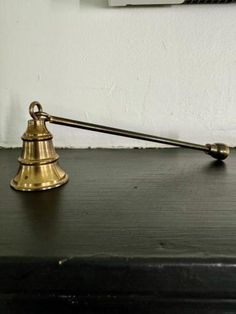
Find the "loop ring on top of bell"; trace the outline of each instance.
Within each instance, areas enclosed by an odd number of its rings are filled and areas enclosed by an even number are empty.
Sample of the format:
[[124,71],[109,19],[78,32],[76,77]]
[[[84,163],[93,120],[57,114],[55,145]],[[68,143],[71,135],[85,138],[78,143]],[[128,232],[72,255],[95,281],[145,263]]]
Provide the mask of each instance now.
[[[31,103],[29,107],[29,112],[31,116],[34,120],[38,120],[42,118],[44,118],[45,121],[49,121],[50,119],[50,115],[48,113],[44,112],[42,106],[39,102],[35,101]],[[37,106],[38,111],[35,111],[35,109]]]
[[[37,114],[38,113],[42,112],[43,110],[42,106],[39,102],[35,101],[31,103],[29,107],[29,112],[31,116],[34,120],[38,120],[39,118]],[[35,107],[39,108],[38,109],[38,112],[35,112]]]

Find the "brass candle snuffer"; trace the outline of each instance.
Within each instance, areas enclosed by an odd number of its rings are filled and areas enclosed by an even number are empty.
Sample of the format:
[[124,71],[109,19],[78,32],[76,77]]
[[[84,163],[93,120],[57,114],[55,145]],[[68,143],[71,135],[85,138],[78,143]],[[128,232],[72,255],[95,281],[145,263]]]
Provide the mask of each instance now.
[[224,160],[230,153],[230,149],[227,145],[219,143],[202,145],[146,134],[95,124],[53,116],[44,112],[41,104],[37,102],[32,102],[29,108],[29,112],[32,118],[32,119],[28,121],[28,127],[22,137],[23,145],[21,155],[18,160],[20,164],[17,175],[11,180],[10,184],[14,189],[22,191],[37,191],[50,189],[58,187],[64,184],[68,181],[68,175],[61,168],[58,163],[59,157],[55,151],[52,141],[53,136],[48,130],[46,126],[46,122],[83,129],[136,139],[171,145],[203,151],[217,160]]

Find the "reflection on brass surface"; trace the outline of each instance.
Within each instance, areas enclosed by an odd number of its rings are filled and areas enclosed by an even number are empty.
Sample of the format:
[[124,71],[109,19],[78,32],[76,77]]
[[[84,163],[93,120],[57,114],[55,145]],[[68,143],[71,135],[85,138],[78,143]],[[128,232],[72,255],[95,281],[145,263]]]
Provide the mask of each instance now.
[[[21,156],[19,159],[20,164],[18,172],[15,178],[11,181],[11,185],[14,189],[24,191],[29,191],[44,190],[54,188],[60,186],[68,181],[68,176],[58,165],[58,157],[53,146],[51,133],[47,129],[45,124],[46,122],[98,132],[142,140],[158,143],[160,143],[203,151],[218,160],[224,160],[230,154],[230,150],[229,146],[220,143],[203,145],[177,140],[146,134],[120,129],[91,123],[68,119],[61,117],[56,117],[43,112],[42,106],[37,102],[32,102],[29,108],[30,115],[33,119],[28,121],[28,128],[22,137],[23,143],[23,147]],[[36,107],[39,111],[34,111]]]

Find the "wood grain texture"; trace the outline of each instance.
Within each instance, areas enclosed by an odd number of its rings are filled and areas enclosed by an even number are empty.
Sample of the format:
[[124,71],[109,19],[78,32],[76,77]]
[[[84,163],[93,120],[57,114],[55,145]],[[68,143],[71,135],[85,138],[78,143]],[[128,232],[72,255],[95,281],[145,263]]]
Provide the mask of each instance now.
[[126,309],[131,313],[138,312],[184,313],[227,313],[236,311],[236,198],[235,194],[236,178],[236,156],[234,151],[225,163],[214,162],[210,157],[201,153],[182,149],[170,149],[150,150],[59,150],[62,165],[71,177],[67,185],[51,191],[30,193],[16,192],[9,187],[9,181],[16,174],[18,150],[0,150],[0,312],[5,313],[38,313],[62,310],[66,313],[75,312],[82,307],[82,312],[91,313],[91,308],[103,312],[113,309],[118,314]]
[[12,190],[9,186],[9,182],[16,172],[19,150],[0,150],[0,249],[0,256],[91,256],[102,255],[126,257],[191,257],[196,256],[201,257],[236,256],[236,156],[234,151],[225,163],[217,163],[203,153],[179,149],[150,150],[60,150],[61,164],[71,177],[69,183],[61,188],[45,192],[24,193]]

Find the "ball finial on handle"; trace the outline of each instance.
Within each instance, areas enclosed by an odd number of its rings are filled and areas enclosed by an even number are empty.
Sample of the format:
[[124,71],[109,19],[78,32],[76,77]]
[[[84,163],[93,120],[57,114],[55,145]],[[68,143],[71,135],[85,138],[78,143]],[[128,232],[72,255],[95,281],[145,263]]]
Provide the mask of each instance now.
[[208,154],[214,158],[218,160],[223,160],[227,158],[229,156],[230,152],[230,147],[228,145],[221,143],[217,143],[213,144],[206,144],[206,145],[209,149],[210,150],[206,153]]

